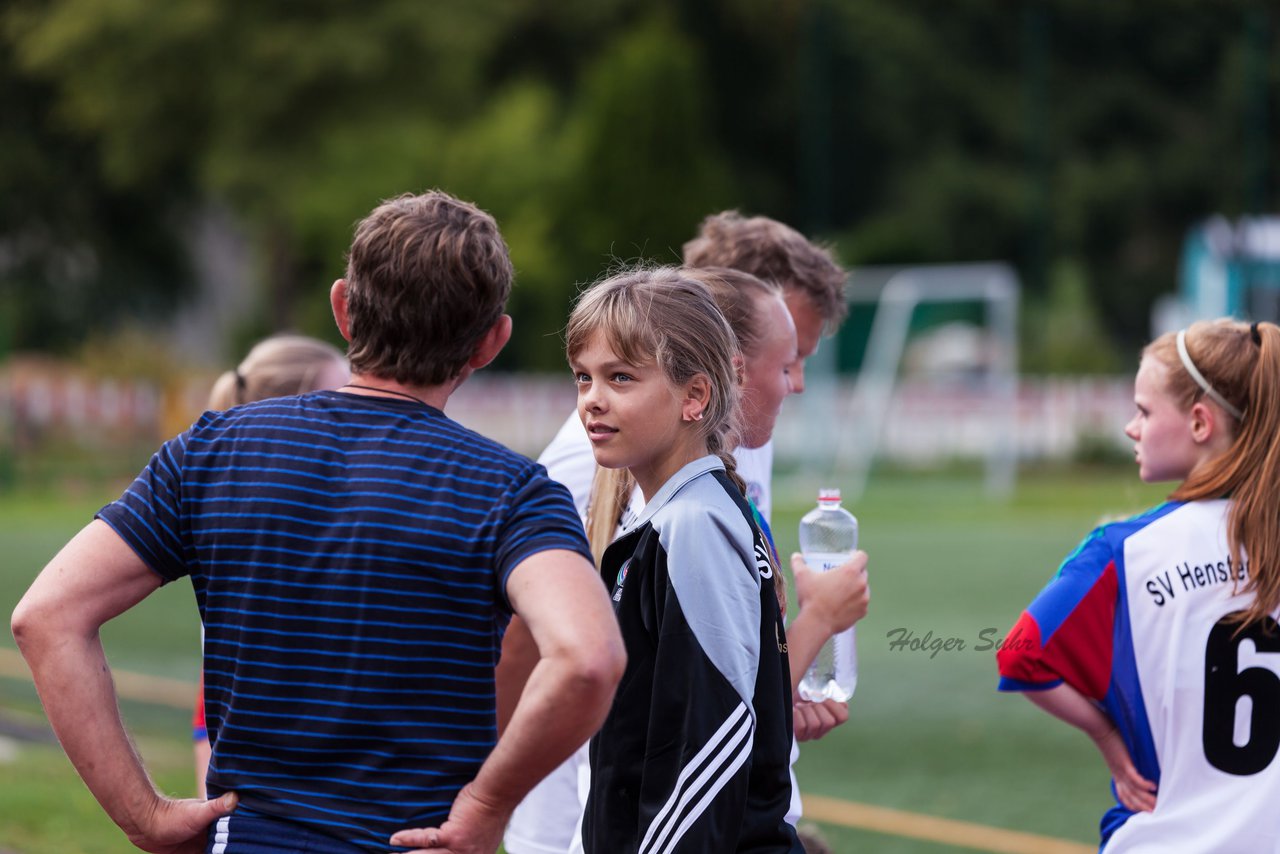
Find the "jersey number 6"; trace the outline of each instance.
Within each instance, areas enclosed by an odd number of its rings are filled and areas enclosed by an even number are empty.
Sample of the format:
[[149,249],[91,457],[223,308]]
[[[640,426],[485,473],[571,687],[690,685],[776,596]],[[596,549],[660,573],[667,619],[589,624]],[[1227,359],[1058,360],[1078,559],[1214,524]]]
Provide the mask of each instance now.
[[[1249,639],[1258,653],[1280,653],[1280,637],[1275,620],[1269,617],[1236,634],[1240,624],[1228,616],[1213,626],[1206,644],[1203,737],[1204,754],[1209,763],[1220,770],[1235,775],[1252,775],[1264,769],[1272,762],[1280,748],[1280,677],[1271,669],[1254,666],[1239,670],[1239,648],[1242,641]],[[1241,745],[1235,743],[1236,718],[1239,699],[1249,697],[1249,721],[1247,741]]]

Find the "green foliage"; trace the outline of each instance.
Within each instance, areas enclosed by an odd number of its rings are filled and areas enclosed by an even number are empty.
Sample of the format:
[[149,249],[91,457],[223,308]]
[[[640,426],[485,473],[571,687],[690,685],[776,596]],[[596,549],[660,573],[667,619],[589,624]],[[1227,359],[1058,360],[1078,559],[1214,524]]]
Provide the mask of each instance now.
[[1055,266],[1051,273],[1049,291],[1044,297],[1031,296],[1022,314],[1022,371],[1033,374],[1113,374],[1121,371],[1124,366],[1116,348],[1108,337],[1095,308],[1085,271],[1079,263],[1064,261]]
[[0,182],[0,354],[15,350],[67,350],[91,326],[129,317],[141,322],[163,317],[181,297],[185,262],[178,248],[183,212],[181,181],[123,188],[108,181],[98,168],[97,142],[70,129],[47,109],[53,91],[41,81],[22,76],[14,64],[15,56],[7,47],[0,49]]
[[1082,265],[1106,335],[1131,347],[1146,338],[1149,306],[1154,296],[1174,289],[1179,248],[1187,228],[1214,210],[1238,216],[1253,196],[1277,204],[1274,165],[1280,152],[1275,135],[1261,137],[1261,157],[1273,170],[1265,187],[1243,167],[1242,156],[1260,134],[1244,121],[1259,98],[1273,100],[1280,82],[1276,20],[1257,2],[1092,3],[1079,0],[994,4],[977,1],[948,4],[945,16],[928,0],[892,3],[860,2],[833,4],[839,24],[837,77],[849,85],[833,102],[834,149],[864,155],[854,179],[837,188],[849,194],[840,243],[848,260],[883,263],[1002,259],[1014,261],[1034,294],[1045,294],[1054,260],[1069,258]]
[[942,15],[935,0],[813,0],[800,4],[616,0],[512,0],[248,3],[231,0],[11,0],[0,13],[0,91],[7,112],[0,147],[0,344],[66,349],[92,326],[161,315],[181,301],[190,277],[181,249],[183,214],[214,201],[231,205],[255,243],[262,312],[248,327],[327,329],[322,292],[340,272],[352,225],[382,197],[439,186],[474,200],[499,217],[519,271],[516,339],[500,364],[512,368],[557,366],[560,354],[546,339],[561,327],[575,284],[591,280],[617,258],[673,261],[703,215],[727,206],[766,213],[837,242],[848,263],[902,263],[1004,259],[1014,262],[1034,295],[1048,295],[1051,270],[1064,258],[1080,266],[1104,336],[1131,348],[1146,336],[1148,304],[1174,285],[1179,246],[1188,227],[1215,210],[1233,216],[1275,205],[1280,138],[1266,133],[1266,108],[1280,88],[1278,20],[1259,0],[1094,3],[1088,0],[956,1]]
[[570,160],[577,165],[567,200],[581,221],[572,238],[583,253],[605,253],[622,258],[641,256],[678,264],[681,244],[691,236],[693,225],[726,198],[729,178],[707,124],[707,93],[692,44],[661,17],[628,33],[586,71],[580,91],[574,103],[569,146]]
[[[803,792],[1087,842],[1096,839],[1098,819],[1110,799],[1105,766],[1088,740],[1018,697],[997,694],[994,655],[977,649],[977,635],[990,627],[1001,637],[1070,551],[1103,515],[1133,513],[1159,502],[1164,487],[1140,484],[1131,468],[1122,471],[1043,471],[1022,478],[1014,499],[1004,504],[983,496],[980,478],[941,478],[935,475],[876,477],[864,497],[850,508],[860,519],[874,590],[871,611],[858,628],[860,675],[848,722],[817,744],[802,745],[797,773]],[[25,852],[127,851],[127,843],[96,806],[56,745],[26,748],[14,764],[0,766],[0,848]],[[200,641],[189,584],[175,582],[112,623],[104,641],[113,666],[194,682]],[[40,566],[111,496],[105,493],[71,506],[33,497],[0,498],[0,534],[9,558],[0,568],[0,605],[7,614]],[[185,710],[129,705],[124,709],[149,765],[168,792],[190,793],[190,744],[182,737],[190,714]],[[970,850],[824,824],[824,833],[837,851],[945,852]],[[797,519],[809,509],[817,483],[781,486],[775,495],[774,528],[783,555],[796,548]],[[887,633],[897,627],[966,639],[968,647],[936,656],[891,649]],[[0,677],[0,709],[36,714],[34,691],[25,683]],[[12,649],[12,639],[0,636],[0,647]]]

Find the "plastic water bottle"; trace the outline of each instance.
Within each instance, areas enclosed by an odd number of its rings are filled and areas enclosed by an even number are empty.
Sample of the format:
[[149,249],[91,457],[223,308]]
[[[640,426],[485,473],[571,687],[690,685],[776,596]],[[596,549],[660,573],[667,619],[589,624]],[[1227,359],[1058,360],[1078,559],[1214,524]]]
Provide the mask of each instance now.
[[[847,562],[858,546],[858,521],[840,505],[841,495],[839,489],[820,489],[818,499],[818,506],[803,517],[799,526],[799,541],[805,562],[812,570],[824,572]],[[800,683],[799,690],[801,698],[812,701],[834,700],[845,702],[853,695],[857,680],[855,628],[851,627],[827,640]]]

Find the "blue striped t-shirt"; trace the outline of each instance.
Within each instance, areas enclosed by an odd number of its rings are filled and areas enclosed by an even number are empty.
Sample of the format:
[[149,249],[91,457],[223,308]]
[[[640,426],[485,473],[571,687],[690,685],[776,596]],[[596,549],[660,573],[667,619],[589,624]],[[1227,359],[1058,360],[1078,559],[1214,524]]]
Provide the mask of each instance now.
[[214,753],[208,780],[210,796],[234,789],[247,809],[301,823],[372,850],[385,851],[392,831],[442,822],[458,790],[473,777],[496,741],[494,669],[510,608],[504,592],[508,573],[526,557],[551,548],[590,554],[570,494],[537,464],[451,421],[439,410],[408,401],[323,392],[298,397],[273,399],[203,416],[188,432],[166,443],[121,498],[98,513],[166,582],[189,574],[205,625],[206,713]]

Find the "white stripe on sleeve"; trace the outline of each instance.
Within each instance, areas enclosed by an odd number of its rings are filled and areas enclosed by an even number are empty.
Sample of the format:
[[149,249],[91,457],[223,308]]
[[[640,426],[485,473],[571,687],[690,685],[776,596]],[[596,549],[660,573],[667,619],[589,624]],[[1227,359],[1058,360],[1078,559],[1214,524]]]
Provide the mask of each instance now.
[[[673,791],[650,825],[639,848],[639,854],[654,854],[671,850],[712,799],[728,782],[749,756],[754,730],[754,722],[745,703],[739,703],[704,746],[681,771]],[[706,792],[682,821],[681,814],[690,802],[702,792]]]

